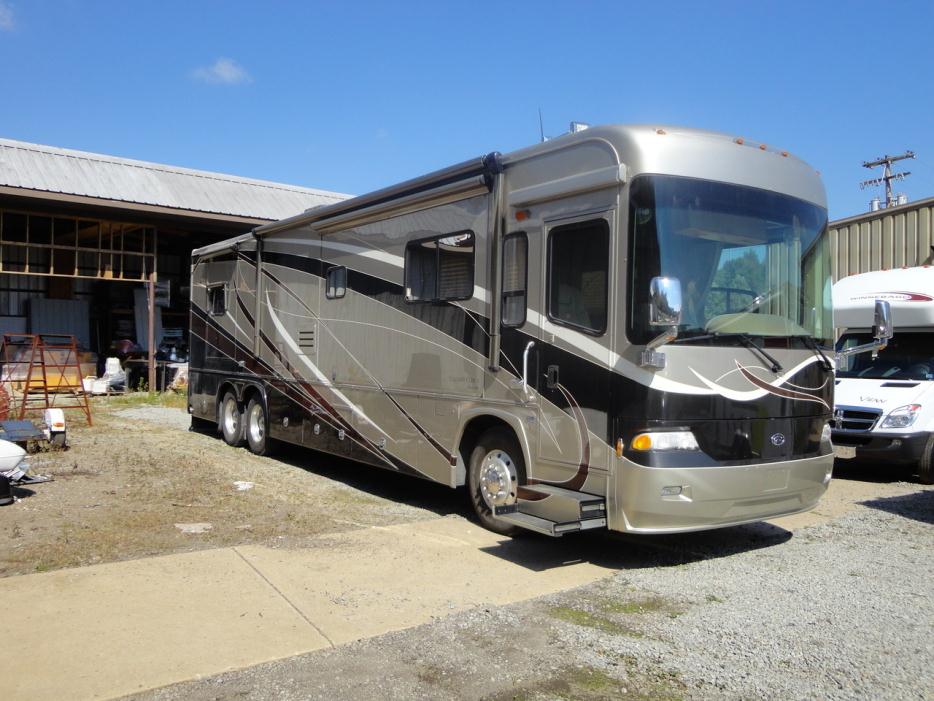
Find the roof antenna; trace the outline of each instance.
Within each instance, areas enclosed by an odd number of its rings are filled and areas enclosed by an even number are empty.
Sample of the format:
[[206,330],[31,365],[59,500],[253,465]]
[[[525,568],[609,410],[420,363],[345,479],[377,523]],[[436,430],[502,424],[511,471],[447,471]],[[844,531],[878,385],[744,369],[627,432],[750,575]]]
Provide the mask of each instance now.
[[538,113],[540,125],[540,135],[541,143],[544,143],[546,140],[543,129],[542,112],[540,106],[538,109]]

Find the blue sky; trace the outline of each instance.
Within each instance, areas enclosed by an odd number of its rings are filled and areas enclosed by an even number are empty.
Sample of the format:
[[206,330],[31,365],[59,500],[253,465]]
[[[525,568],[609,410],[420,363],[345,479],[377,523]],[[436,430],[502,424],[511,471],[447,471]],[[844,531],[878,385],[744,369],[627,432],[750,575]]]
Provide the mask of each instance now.
[[571,122],[677,124],[725,131],[792,151],[822,171],[834,219],[864,211],[874,191],[861,191],[857,183],[873,175],[859,164],[884,154],[913,149],[919,158],[900,164],[914,174],[898,187],[914,199],[934,195],[934,2],[753,2],[473,2],[467,3],[162,1],[158,3],[96,0],[0,0],[0,136],[359,194],[493,150],[509,151],[538,141],[540,107],[546,135],[560,135]]

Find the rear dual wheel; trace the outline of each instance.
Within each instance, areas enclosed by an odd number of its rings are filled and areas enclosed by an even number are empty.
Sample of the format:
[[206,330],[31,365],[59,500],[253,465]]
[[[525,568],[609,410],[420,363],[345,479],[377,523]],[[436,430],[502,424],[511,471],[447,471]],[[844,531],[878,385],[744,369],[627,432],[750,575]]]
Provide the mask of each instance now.
[[265,404],[260,396],[255,395],[250,398],[244,411],[233,392],[227,392],[222,400],[220,410],[220,422],[224,440],[230,445],[236,447],[247,445],[251,452],[258,455],[270,455],[273,443],[268,436],[268,416]]
[[221,402],[220,409],[220,426],[225,442],[234,447],[238,447],[244,445],[243,417],[239,402],[233,392],[228,391],[224,396]]
[[257,455],[269,455],[274,445],[268,436],[268,417],[266,407],[261,397],[253,396],[248,403],[246,411],[246,424],[245,429],[247,442],[250,450]]

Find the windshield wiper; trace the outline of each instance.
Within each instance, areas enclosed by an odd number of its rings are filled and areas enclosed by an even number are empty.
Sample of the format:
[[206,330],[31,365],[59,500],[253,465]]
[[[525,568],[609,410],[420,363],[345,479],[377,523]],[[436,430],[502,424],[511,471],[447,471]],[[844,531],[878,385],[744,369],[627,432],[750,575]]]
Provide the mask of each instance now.
[[829,360],[823,352],[819,345],[812,337],[804,335],[799,337],[806,346],[816,352],[822,361],[821,365],[824,371],[830,371],[833,367]]
[[746,333],[740,332],[715,332],[704,335],[689,337],[682,337],[675,340],[671,343],[676,343],[710,339],[717,338],[737,338],[743,346],[749,349],[763,358],[770,364],[770,370],[776,374],[782,371],[782,366],[772,355],[754,343],[752,337]]

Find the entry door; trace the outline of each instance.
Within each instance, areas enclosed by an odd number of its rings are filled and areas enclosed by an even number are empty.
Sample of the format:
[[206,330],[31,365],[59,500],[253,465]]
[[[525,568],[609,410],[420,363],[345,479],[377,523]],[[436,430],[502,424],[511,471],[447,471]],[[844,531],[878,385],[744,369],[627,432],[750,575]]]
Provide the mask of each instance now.
[[545,225],[543,281],[537,385],[539,396],[539,455],[544,468],[561,475],[573,475],[583,464],[598,469],[607,469],[606,443],[608,407],[610,392],[608,374],[612,342],[612,302],[613,218],[612,211],[553,221]]

